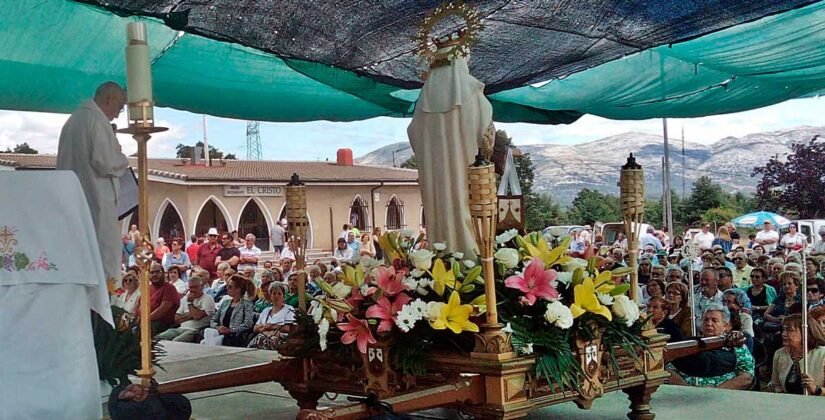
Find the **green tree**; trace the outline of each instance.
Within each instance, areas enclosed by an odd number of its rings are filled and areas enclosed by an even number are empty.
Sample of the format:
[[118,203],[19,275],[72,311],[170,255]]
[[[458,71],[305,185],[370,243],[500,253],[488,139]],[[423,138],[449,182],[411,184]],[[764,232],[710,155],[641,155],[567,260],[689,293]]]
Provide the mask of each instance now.
[[819,218],[825,215],[825,167],[825,143],[817,134],[808,143],[798,143],[791,146],[791,152],[784,162],[777,159],[770,159],[766,165],[754,169],[753,176],[761,175],[762,177],[757,187],[758,205],[763,208],[782,212],[791,217],[808,218]]
[[38,155],[39,151],[29,146],[27,142],[23,142],[25,143],[15,145],[14,148],[8,148],[2,153],[32,154]]
[[400,166],[401,168],[412,169],[418,169],[418,167],[417,162],[414,154],[410,158],[403,162]]
[[528,210],[525,215],[525,229],[528,231],[538,231],[543,229],[548,226],[564,224],[564,214],[558,203],[554,202],[551,196],[547,194],[536,194],[531,197],[529,202],[525,198],[525,206]]
[[681,209],[683,212],[683,222],[688,225],[692,225],[700,222],[705,212],[710,209],[722,206],[727,198],[720,185],[712,182],[710,178],[706,176],[701,176],[695,183],[692,189],[691,195],[684,202]]
[[738,210],[728,207],[717,207],[715,208],[709,209],[703,213],[701,220],[706,223],[713,223],[717,225],[725,223],[742,214]]
[[621,209],[618,197],[610,195],[604,194],[596,190],[585,189],[579,192],[573,201],[572,206],[568,213],[568,218],[570,222],[577,224],[594,224],[596,221],[609,222],[621,221]]
[[[210,144],[209,149],[209,158],[215,159],[236,160],[236,156],[233,154],[226,154]],[[192,156],[193,146],[181,144],[176,145],[176,158],[191,158]],[[195,144],[196,147],[203,147],[203,142],[200,141]]]

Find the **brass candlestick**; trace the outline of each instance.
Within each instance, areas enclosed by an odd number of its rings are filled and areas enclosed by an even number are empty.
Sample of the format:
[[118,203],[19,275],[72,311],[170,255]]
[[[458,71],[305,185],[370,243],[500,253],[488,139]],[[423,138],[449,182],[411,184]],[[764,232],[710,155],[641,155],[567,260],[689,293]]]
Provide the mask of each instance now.
[[289,237],[289,242],[296,259],[295,264],[298,271],[299,306],[301,310],[306,311],[305,289],[306,275],[304,271],[306,265],[306,259],[307,233],[309,225],[307,212],[306,195],[305,185],[300,180],[297,174],[293,173],[290,183],[286,187],[286,216],[288,221]]
[[637,296],[638,282],[638,242],[641,232],[641,225],[643,220],[644,210],[644,172],[631,153],[620,172],[620,197],[624,226],[628,245],[629,263],[633,270],[631,274],[631,281],[630,296],[637,304],[641,304],[641,296]]
[[470,212],[472,223],[472,228],[478,247],[485,280],[485,292],[487,309],[486,316],[486,323],[482,325],[482,332],[476,335],[475,356],[499,359],[513,356],[510,336],[502,332],[503,325],[498,322],[495,282],[494,262],[493,257],[494,253],[497,211],[497,192],[494,165],[484,159],[483,155],[480,150],[475,162],[468,168],[467,173]]

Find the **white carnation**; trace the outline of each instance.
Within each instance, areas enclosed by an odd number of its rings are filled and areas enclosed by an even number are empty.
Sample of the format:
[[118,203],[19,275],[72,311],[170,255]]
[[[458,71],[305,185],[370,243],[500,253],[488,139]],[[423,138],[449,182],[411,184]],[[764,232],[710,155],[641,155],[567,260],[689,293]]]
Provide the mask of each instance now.
[[639,317],[639,309],[637,304],[629,299],[626,295],[619,295],[614,297],[614,301],[611,308],[613,313],[617,318],[621,318],[629,328]]
[[464,260],[463,262],[466,268],[470,269],[476,266],[476,264],[474,261],[470,260]]
[[495,237],[496,242],[500,244],[502,244],[508,242],[517,236],[518,232],[516,229],[510,229]]
[[573,272],[569,272],[563,271],[561,272],[556,272],[556,281],[563,284],[568,285],[572,282],[573,276]]
[[446,244],[442,243],[433,243],[433,248],[438,251],[442,251],[446,250]]
[[519,255],[517,249],[507,248],[501,248],[495,252],[494,257],[497,262],[503,264],[506,268],[511,269],[517,266],[519,259]]
[[452,257],[458,260],[463,259],[464,255],[464,253],[460,252],[454,252]]
[[429,270],[432,266],[432,260],[434,256],[435,256],[433,252],[427,249],[421,249],[411,252],[409,255],[414,267],[420,270]]
[[552,324],[562,329],[569,329],[573,324],[573,315],[570,309],[557,300],[547,305],[547,309],[544,316],[548,323]]
[[604,293],[597,292],[597,297],[599,301],[602,305],[611,305],[614,303],[614,299],[611,295]]
[[329,321],[325,318],[323,318],[320,323],[318,328],[319,338],[319,342],[321,350],[324,351],[327,349],[327,334],[329,330],[330,326]]

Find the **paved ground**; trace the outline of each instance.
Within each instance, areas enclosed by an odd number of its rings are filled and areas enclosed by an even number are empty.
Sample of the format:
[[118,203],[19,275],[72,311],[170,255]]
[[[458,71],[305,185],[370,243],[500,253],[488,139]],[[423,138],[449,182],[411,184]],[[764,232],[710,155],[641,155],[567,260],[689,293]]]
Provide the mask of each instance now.
[[[652,404],[658,419],[751,419],[755,418],[804,420],[809,419],[821,419],[825,410],[825,398],[806,397],[750,392],[663,386],[654,396]],[[193,403],[193,419],[292,419],[298,411],[296,404],[281,386],[274,382],[255,385],[197,393],[187,395]],[[268,351],[213,347],[191,344],[164,342],[168,355],[162,360],[166,371],[160,371],[157,376],[158,382],[270,361],[277,357],[277,353]],[[606,395],[595,402],[592,409],[588,411],[578,409],[572,402],[530,413],[529,419],[626,419],[628,404],[625,394],[619,392]],[[444,410],[433,410],[412,415],[412,419],[448,419],[459,418],[455,412]],[[335,400],[322,399],[321,406],[346,404],[344,397],[339,397]]]

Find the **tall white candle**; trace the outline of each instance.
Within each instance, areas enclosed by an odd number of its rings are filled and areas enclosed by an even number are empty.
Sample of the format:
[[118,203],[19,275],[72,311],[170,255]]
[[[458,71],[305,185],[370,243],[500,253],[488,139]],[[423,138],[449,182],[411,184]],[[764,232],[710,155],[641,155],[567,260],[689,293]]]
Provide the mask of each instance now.
[[145,22],[132,22],[127,25],[127,42],[126,53],[127,75],[127,100],[129,104],[128,115],[130,121],[142,120],[144,111],[140,105],[142,101],[148,101],[150,105],[146,111],[146,119],[153,119],[153,103],[151,70]]

